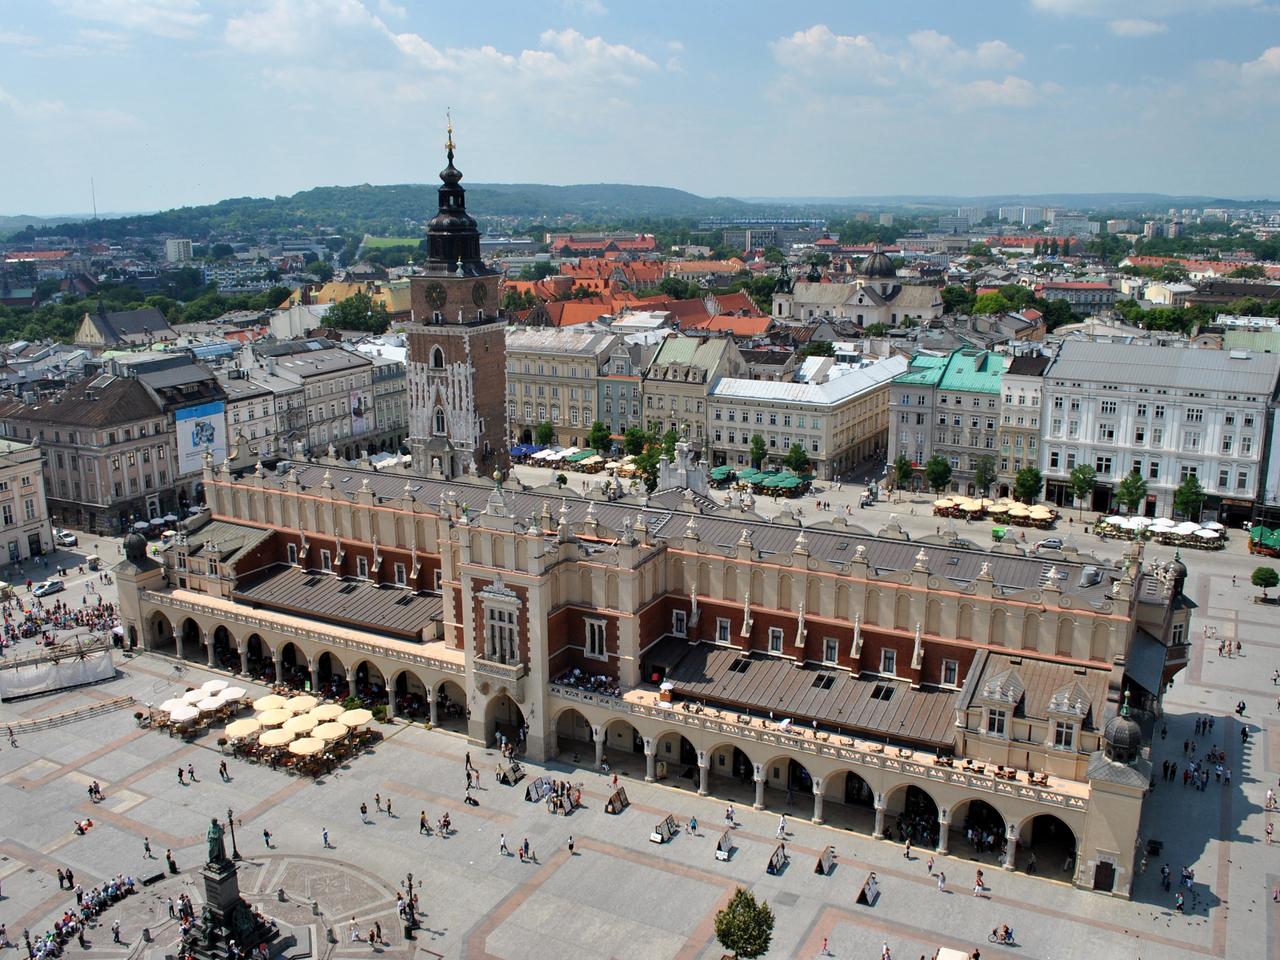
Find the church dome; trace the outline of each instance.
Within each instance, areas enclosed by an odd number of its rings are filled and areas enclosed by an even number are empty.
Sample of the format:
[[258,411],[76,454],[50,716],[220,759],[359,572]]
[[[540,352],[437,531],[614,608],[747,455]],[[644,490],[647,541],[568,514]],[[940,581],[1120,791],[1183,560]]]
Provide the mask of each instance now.
[[1126,691],[1124,703],[1119,714],[1107,723],[1104,730],[1104,752],[1109,760],[1122,763],[1132,763],[1140,754],[1143,743],[1143,735],[1140,725],[1130,717],[1128,702],[1129,695]]
[[892,260],[880,250],[878,245],[872,253],[865,258],[861,264],[859,270],[860,275],[867,278],[896,278],[897,272]]

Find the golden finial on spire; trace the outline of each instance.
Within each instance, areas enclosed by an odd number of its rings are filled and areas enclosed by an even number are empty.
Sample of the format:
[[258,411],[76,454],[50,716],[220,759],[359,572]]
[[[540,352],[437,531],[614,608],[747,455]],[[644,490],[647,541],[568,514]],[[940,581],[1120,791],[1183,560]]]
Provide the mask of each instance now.
[[452,139],[452,130],[451,111],[448,107],[446,111],[447,121],[447,130],[448,136],[446,146],[446,148],[451,154],[454,149],[455,145]]

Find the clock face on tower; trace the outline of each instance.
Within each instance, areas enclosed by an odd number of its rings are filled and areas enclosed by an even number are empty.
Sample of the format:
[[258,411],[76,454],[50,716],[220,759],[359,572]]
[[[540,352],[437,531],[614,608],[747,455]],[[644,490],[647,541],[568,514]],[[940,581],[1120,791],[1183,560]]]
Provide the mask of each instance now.
[[472,300],[476,307],[483,307],[486,300],[488,293],[486,285],[482,281],[478,281],[473,285],[472,292]]
[[425,289],[425,297],[429,306],[436,310],[442,309],[447,299],[447,293],[444,285],[438,282],[430,282]]

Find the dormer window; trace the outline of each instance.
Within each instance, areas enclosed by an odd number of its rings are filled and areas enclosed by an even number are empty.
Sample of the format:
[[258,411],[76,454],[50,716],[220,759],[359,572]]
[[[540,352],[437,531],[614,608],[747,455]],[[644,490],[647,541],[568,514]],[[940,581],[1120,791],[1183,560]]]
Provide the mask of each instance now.
[[986,732],[989,736],[1002,738],[1006,738],[1007,711],[1003,709],[988,708],[986,722]]

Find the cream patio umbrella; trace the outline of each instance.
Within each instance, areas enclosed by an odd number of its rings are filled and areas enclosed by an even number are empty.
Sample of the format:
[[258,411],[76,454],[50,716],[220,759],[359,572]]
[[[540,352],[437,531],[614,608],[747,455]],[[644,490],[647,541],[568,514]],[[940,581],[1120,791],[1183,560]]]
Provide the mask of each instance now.
[[228,725],[225,729],[226,736],[231,739],[237,739],[250,736],[260,731],[261,725],[257,719],[253,718],[244,718],[235,721]]
[[282,708],[287,701],[285,698],[277,694],[269,694],[255,700],[253,704],[253,709],[259,712],[272,710]]
[[294,716],[282,723],[282,729],[289,730],[298,734],[306,734],[318,725],[318,721],[314,718],[308,715],[303,714]]
[[345,712],[344,708],[338,704],[323,704],[312,709],[309,714],[322,723],[335,720]]
[[224,702],[229,702],[242,699],[247,695],[247,691],[241,687],[227,687],[221,691],[218,695]]
[[193,705],[210,695],[202,689],[194,689],[183,694],[181,698],[185,703]]
[[228,681],[221,679],[212,679],[205,682],[201,688],[209,693],[214,694],[219,693],[228,687]]
[[266,747],[279,747],[288,744],[295,736],[294,732],[280,729],[266,731],[260,734],[258,740],[259,745]]
[[308,737],[299,739],[290,743],[288,748],[291,753],[301,756],[310,756],[318,754],[323,751],[325,745],[323,740]]
[[290,698],[283,704],[284,708],[295,714],[303,714],[314,708],[318,703],[317,697],[309,695],[299,695]]
[[169,711],[170,720],[176,723],[181,723],[188,722],[195,719],[199,716],[200,711],[193,705],[185,703]]
[[311,736],[326,742],[338,740],[344,737],[349,733],[349,729],[346,725],[336,721],[330,721],[316,726],[311,732]]
[[215,712],[223,706],[223,702],[220,697],[214,696],[208,696],[198,701],[195,705],[201,712],[206,713]]
[[282,708],[265,711],[259,714],[257,718],[261,725],[268,728],[273,727],[279,727],[291,718],[292,714],[288,711]]
[[188,705],[184,699],[180,698],[171,698],[159,705],[158,709],[169,714],[172,710]]
[[372,713],[366,709],[361,708],[346,711],[337,718],[339,722],[351,728],[359,728],[369,723],[372,719]]

